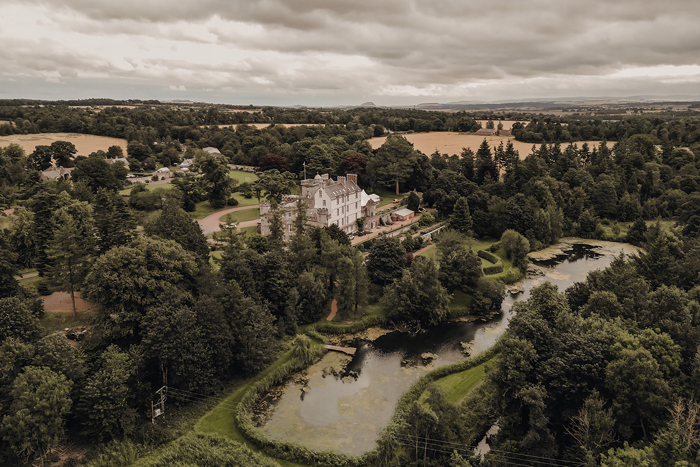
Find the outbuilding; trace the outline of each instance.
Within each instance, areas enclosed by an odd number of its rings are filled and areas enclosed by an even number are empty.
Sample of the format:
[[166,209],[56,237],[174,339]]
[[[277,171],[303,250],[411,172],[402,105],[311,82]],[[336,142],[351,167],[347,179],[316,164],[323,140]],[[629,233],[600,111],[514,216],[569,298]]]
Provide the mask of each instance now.
[[403,221],[414,217],[415,216],[415,212],[407,208],[403,208],[398,210],[391,213],[392,220],[397,221]]

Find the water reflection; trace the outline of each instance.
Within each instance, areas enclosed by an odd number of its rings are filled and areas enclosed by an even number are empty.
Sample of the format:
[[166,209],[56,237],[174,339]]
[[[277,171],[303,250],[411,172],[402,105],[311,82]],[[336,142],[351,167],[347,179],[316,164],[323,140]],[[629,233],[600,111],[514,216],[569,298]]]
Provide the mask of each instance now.
[[[551,259],[533,262],[543,275],[527,278],[523,284],[523,292],[505,299],[501,314],[495,319],[486,323],[451,322],[414,335],[397,332],[390,333],[371,342],[357,341],[358,351],[348,364],[349,357],[331,352],[308,370],[308,382],[306,388],[300,383],[290,383],[263,429],[272,437],[283,439],[321,450],[330,450],[357,455],[372,449],[380,432],[387,424],[401,395],[421,376],[436,367],[454,362],[464,358],[462,343],[469,343],[472,355],[491,347],[505,330],[512,315],[511,308],[515,300],[527,300],[532,288],[548,281],[564,290],[575,282],[584,280],[589,271],[606,267],[621,252],[631,254],[635,252],[633,246],[607,242],[595,242],[580,244],[572,240],[556,246],[563,251]],[[353,376],[328,374],[328,368],[345,366]],[[426,352],[438,355],[436,359],[428,363],[420,356]]]

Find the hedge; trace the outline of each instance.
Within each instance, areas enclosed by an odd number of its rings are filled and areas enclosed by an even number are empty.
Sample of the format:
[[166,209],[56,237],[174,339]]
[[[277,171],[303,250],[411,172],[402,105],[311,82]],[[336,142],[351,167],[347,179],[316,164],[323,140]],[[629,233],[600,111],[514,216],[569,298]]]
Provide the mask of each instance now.
[[492,263],[497,264],[500,262],[500,258],[497,256],[485,250],[478,250],[477,253],[478,256]]
[[387,321],[383,316],[371,316],[365,317],[348,325],[340,324],[333,324],[330,322],[324,322],[313,324],[313,330],[324,333],[331,334],[335,334],[356,333],[364,330],[370,327],[386,325]]
[[503,265],[501,264],[496,264],[496,265],[483,268],[484,275],[490,275],[497,274],[503,272]]

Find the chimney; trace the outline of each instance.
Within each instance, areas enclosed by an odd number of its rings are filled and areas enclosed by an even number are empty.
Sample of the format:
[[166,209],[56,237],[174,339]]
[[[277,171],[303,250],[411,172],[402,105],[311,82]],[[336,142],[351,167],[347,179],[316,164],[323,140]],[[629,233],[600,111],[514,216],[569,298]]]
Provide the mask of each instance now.
[[347,174],[347,178],[348,182],[351,182],[357,185],[357,178],[358,178],[357,174]]

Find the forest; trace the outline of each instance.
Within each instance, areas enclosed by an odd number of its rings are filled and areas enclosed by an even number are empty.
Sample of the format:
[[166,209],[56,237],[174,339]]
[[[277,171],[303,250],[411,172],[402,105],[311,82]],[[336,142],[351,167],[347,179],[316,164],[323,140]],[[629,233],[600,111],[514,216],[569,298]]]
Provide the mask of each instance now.
[[[693,115],[637,115],[611,121],[580,118],[507,115],[530,122],[513,130],[515,139],[536,143],[530,154],[519,154],[510,143],[451,154],[421,154],[398,131],[472,131],[484,115],[399,109],[338,110],[261,108],[259,112],[228,112],[225,106],[177,108],[146,101],[132,108],[106,107],[99,111],[60,104],[3,103],[0,108],[0,134],[71,132],[125,138],[132,173],[193,159],[193,171],[158,189],[128,182],[125,166],[107,160],[123,156],[120,146],[77,157],[68,145],[42,146],[29,154],[13,143],[0,151],[0,207],[15,210],[0,226],[0,465],[53,462],[54,448],[70,439],[90,453],[62,465],[272,465],[290,461],[302,465],[506,465],[516,457],[522,465],[607,465],[697,465],[700,431],[695,389],[700,381],[700,118]],[[516,315],[492,352],[483,382],[456,405],[435,389],[426,400],[402,403],[374,450],[359,458],[312,453],[259,439],[246,420],[249,396],[235,410],[241,438],[194,432],[190,423],[237,388],[275,368],[280,381],[314,361],[325,335],[345,328],[323,325],[334,299],[340,315],[360,325],[419,330],[462,316],[487,317],[500,309],[506,286],[528,273],[528,254],[569,236],[630,243],[643,248],[639,256],[620,258],[565,291],[545,283],[515,305]],[[215,212],[244,200],[276,200],[295,191],[304,166],[311,173],[358,174],[361,187],[383,194],[399,191],[404,204],[431,210],[404,238],[381,236],[353,244],[341,229],[310,227],[300,207],[295,214],[291,243],[282,242],[279,210],[272,209],[270,237],[224,229],[208,239],[195,220],[199,211]],[[51,322],[40,298],[56,291],[79,294],[94,305],[85,339],[73,346]],[[468,245],[490,237],[492,257],[498,254],[513,267],[496,276]],[[178,415],[152,423],[154,393],[167,385]],[[425,244],[417,229],[442,226],[434,257],[413,254]],[[74,169],[70,180],[42,180],[40,171],[61,158]],[[483,460],[461,447],[476,444],[494,422],[500,428]],[[241,184],[228,176],[229,164],[257,166],[259,180]],[[385,144],[373,151],[367,139],[389,134]],[[469,296],[469,305],[458,309],[451,306],[455,296]],[[28,286],[19,276],[34,269],[39,278]],[[424,440],[420,450],[406,447],[405,439]],[[601,139],[596,146],[559,143]],[[220,155],[203,152],[204,147],[218,148]],[[248,123],[271,123],[261,130]],[[282,357],[290,366],[275,367]]]

